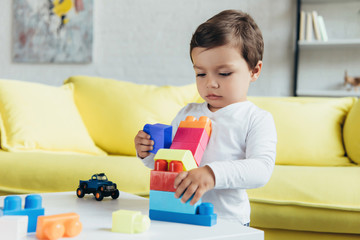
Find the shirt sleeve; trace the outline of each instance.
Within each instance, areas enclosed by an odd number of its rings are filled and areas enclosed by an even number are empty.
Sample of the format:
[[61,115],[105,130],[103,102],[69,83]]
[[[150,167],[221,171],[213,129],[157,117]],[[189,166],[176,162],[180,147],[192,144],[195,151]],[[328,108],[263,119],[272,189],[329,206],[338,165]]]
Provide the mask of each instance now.
[[155,154],[154,153],[150,153],[150,155],[144,158],[140,158],[137,153],[137,157],[142,161],[145,166],[151,169],[154,169],[154,158]]
[[215,189],[233,189],[237,188],[246,189],[257,188],[265,185],[269,180],[271,176],[275,163],[277,137],[275,124],[271,114],[266,111],[262,116],[254,119],[250,125],[249,128],[246,139],[246,158],[242,159],[225,161],[218,161],[207,164],[213,170],[215,177]]

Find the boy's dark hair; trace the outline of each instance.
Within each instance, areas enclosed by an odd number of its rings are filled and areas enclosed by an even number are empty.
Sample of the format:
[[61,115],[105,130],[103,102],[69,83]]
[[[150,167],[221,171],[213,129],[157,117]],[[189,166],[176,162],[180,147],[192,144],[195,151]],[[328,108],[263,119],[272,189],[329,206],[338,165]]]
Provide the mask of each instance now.
[[198,27],[192,37],[190,44],[190,57],[192,50],[196,47],[201,47],[209,49],[225,45],[230,43],[234,47],[238,48],[242,56],[247,62],[249,69],[254,69],[258,62],[263,59],[264,44],[262,34],[258,26],[250,15],[241,11],[233,10],[225,10],[209,19]]

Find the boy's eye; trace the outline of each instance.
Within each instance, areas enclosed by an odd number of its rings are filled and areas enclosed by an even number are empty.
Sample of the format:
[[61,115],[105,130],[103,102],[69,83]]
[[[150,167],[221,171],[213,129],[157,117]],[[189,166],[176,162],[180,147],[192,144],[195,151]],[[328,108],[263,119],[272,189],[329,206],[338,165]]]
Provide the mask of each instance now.
[[203,74],[198,73],[200,74],[196,74],[196,77],[204,77],[206,74],[201,73]]
[[219,75],[224,76],[229,76],[233,73],[231,72],[227,72],[229,73],[219,73]]

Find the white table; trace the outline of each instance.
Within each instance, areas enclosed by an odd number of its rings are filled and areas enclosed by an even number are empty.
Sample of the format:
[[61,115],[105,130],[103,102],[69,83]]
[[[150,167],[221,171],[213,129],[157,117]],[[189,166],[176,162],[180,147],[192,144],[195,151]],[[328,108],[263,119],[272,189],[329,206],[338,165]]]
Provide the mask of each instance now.
[[[120,196],[116,201],[110,197],[106,197],[100,202],[96,201],[93,195],[87,194],[81,200],[77,197],[75,192],[52,193],[42,194],[43,202],[43,206],[45,209],[45,215],[62,214],[60,213],[74,212],[80,214],[80,220],[83,225],[83,231],[76,237],[70,239],[84,239],[89,240],[110,239],[153,239],[157,240],[162,239],[176,240],[193,239],[226,239],[249,240],[264,240],[264,235],[263,231],[243,226],[239,224],[222,220],[218,218],[217,224],[211,227],[156,221],[151,220],[151,226],[149,230],[143,233],[137,234],[124,234],[111,232],[112,222],[112,212],[121,209],[141,211],[144,214],[148,215],[149,207],[149,200],[141,197],[123,192],[120,192]],[[34,233],[28,234],[27,239],[37,239]],[[4,199],[5,196],[0,196],[0,206],[3,207]],[[21,195],[23,205],[25,200],[26,195]],[[2,239],[1,232],[0,239]]]

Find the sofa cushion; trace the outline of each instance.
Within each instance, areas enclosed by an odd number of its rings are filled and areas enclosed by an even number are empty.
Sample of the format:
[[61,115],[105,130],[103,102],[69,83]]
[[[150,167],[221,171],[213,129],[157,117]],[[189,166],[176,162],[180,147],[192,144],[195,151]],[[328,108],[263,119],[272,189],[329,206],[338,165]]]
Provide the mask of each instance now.
[[276,166],[270,180],[266,186],[261,188],[248,190],[252,210],[251,215],[251,225],[255,227],[304,231],[346,233],[360,234],[360,191],[360,167],[356,166],[350,167],[322,167],[300,166]]
[[134,143],[134,138],[138,131],[142,129],[144,125],[148,123],[152,124],[157,123],[170,124],[173,119],[179,110],[188,103],[194,101],[197,96],[197,91],[194,84],[180,87],[170,86],[165,86],[159,87],[151,85],[143,85],[127,82],[97,77],[75,76],[66,80],[65,83],[73,83],[75,86],[75,101],[83,120],[96,144],[107,152],[113,154],[132,155],[136,154]]
[[149,195],[149,184],[150,174],[149,169],[145,167],[141,161],[135,157],[113,156],[98,156],[71,154],[39,153],[23,153],[25,152],[15,153],[6,152],[0,150],[0,193],[7,194],[37,193],[50,192],[73,191],[76,199],[76,190],[79,184],[79,180],[89,180],[94,173],[105,173],[110,181],[115,182],[119,190],[140,195]]
[[359,240],[360,237],[359,234],[354,234],[334,233],[321,232],[299,231],[290,230],[276,229],[270,229],[260,228],[265,232],[266,240]]
[[348,115],[345,122],[343,134],[344,136],[344,142],[346,151],[350,159],[355,162],[359,164],[360,164],[360,101],[356,101],[358,102],[353,106]]
[[332,166],[344,166],[350,164],[350,160],[345,156],[345,152],[343,144],[342,129],[345,119],[356,98],[312,98],[298,97],[270,98],[253,97],[249,99],[261,108],[270,112],[273,116],[275,121],[278,137],[276,164],[283,165]]
[[74,102],[72,85],[68,85],[63,87],[56,87],[35,83],[24,82],[12,80],[0,80],[0,116],[1,148],[10,151],[44,151],[71,152],[100,155],[105,155],[103,151],[96,147],[82,121]]

